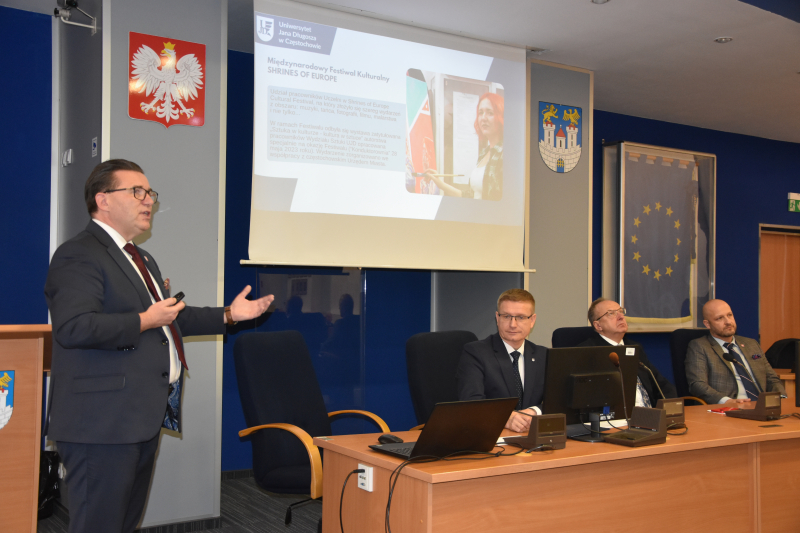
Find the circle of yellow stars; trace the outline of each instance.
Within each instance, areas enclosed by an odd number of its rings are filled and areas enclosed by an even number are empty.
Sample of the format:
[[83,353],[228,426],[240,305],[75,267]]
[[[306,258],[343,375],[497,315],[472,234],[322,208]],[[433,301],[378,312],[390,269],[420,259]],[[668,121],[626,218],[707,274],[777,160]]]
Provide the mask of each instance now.
[[[660,278],[665,275],[671,277],[673,270],[671,266],[667,266],[663,275],[660,269],[653,272],[653,277],[656,281],[660,281]],[[653,210],[649,204],[642,207],[642,215],[646,215],[649,217]],[[648,264],[642,266],[642,274],[649,276],[652,270]],[[636,250],[633,255],[633,259],[641,264],[641,254]],[[637,229],[641,224],[641,214],[640,217],[635,217],[633,224]],[[655,202],[654,210],[660,213],[663,207],[660,202]],[[671,207],[667,207],[664,212],[670,218],[674,212]],[[636,244],[640,240],[635,233],[631,237],[632,244]],[[673,226],[677,230],[681,225],[680,220],[675,219]],[[674,263],[679,263],[679,254],[674,254]],[[680,247],[681,240],[676,237],[676,245]]]

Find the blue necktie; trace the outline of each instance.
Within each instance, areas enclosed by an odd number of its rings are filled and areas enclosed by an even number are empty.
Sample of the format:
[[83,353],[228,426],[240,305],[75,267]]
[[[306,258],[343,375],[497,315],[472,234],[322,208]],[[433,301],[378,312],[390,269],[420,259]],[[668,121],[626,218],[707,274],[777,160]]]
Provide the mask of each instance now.
[[523,387],[518,365],[518,360],[521,354],[517,351],[515,351],[510,354],[513,359],[512,367],[513,369],[513,373],[515,378],[518,400],[516,409],[520,411],[523,407]]
[[743,360],[741,356],[735,348],[733,343],[724,343],[723,345],[731,355],[733,355],[736,361],[734,365],[741,380],[743,386],[748,396],[752,400],[757,400],[759,395],[759,389],[753,380],[746,368]]

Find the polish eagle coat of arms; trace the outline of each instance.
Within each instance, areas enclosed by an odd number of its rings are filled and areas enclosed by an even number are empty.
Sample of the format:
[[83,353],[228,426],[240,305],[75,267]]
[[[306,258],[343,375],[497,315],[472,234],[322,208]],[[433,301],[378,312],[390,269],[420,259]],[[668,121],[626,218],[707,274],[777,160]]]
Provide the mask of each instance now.
[[[196,126],[202,126],[204,122],[205,99],[203,88],[203,66],[205,62],[205,45],[131,32],[129,46],[130,61],[129,78],[129,116],[134,119],[156,121],[167,127],[178,124]],[[159,54],[155,49],[162,48]]]

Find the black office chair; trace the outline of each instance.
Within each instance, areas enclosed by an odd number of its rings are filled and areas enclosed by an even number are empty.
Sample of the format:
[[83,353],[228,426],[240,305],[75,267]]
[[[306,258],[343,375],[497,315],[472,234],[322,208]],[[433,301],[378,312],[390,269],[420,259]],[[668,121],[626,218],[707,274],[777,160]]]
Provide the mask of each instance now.
[[791,369],[796,375],[799,371],[796,367],[795,354],[795,350],[800,349],[798,346],[800,339],[791,338],[775,341],[769,349],[764,353],[772,368],[785,369]]
[[474,333],[467,331],[444,331],[440,332],[419,333],[409,338],[406,344],[406,358],[410,393],[418,424],[424,425],[437,403],[455,401],[459,400],[456,381],[456,371],[461,353],[465,344],[478,340]]
[[686,399],[691,399],[696,401],[701,404],[706,404],[706,402],[697,397],[689,396],[689,388],[688,381],[686,377],[685,362],[688,346],[691,341],[695,339],[700,338],[708,334],[708,329],[675,329],[670,336],[670,348],[673,371],[673,375],[678,395]]
[[287,510],[286,523],[290,524],[292,507],[320,498],[322,494],[322,465],[319,451],[312,441],[312,437],[332,435],[330,418],[345,414],[362,415],[372,419],[384,434],[390,429],[380,417],[365,411],[350,410],[327,413],[322,394],[307,347],[301,334],[295,331],[244,333],[234,343],[234,359],[241,400],[248,428],[238,432],[241,438],[252,434],[253,471],[256,482],[263,489],[272,492],[290,494],[310,494],[310,498],[291,505]]
[[553,330],[551,343],[553,348],[573,347],[577,347],[584,341],[591,337],[595,330],[589,326],[582,327],[564,327]]

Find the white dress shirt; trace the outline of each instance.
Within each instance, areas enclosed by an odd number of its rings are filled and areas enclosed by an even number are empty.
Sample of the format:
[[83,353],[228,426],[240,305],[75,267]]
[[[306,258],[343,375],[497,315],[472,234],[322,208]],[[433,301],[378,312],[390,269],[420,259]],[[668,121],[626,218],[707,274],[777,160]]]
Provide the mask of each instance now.
[[[520,376],[524,392],[525,380],[525,373],[524,354],[525,342],[523,342],[519,349],[515,349],[504,340],[503,339],[503,343],[509,355],[509,358],[513,365],[513,358],[511,355],[512,352],[516,351],[520,353],[517,363]],[[538,415],[542,414],[540,410],[536,405],[528,408],[531,409]]]
[[[145,280],[129,253],[122,248],[128,243],[114,228],[96,219],[92,220],[104,229],[119,247],[125,257],[129,260],[135,271],[139,276],[152,303],[157,303],[147,287]],[[168,326],[162,326],[162,329],[166,335],[169,342],[170,358],[170,383],[175,383],[180,377],[180,372],[181,368],[174,339]],[[150,272],[151,276],[154,282],[153,284],[160,297],[163,301],[163,293]]]
[[[729,362],[725,361],[731,368],[737,383],[738,391],[736,399],[748,399],[749,397],[742,383],[740,375],[732,362]],[[753,373],[748,361],[738,344],[736,344],[735,337],[732,337],[731,343],[735,346],[738,353],[743,361],[748,373],[752,379],[755,384],[756,382]],[[722,347],[724,353],[728,353],[728,351],[723,345],[727,342],[714,336],[712,336],[717,343]],[[720,400],[720,404],[725,403],[732,398],[725,396]]]
[[[635,406],[643,407],[645,405],[642,394],[642,390],[643,388],[640,383],[639,379],[637,374],[637,382],[636,393]],[[624,341],[621,341],[618,343],[605,336],[601,334],[600,335],[605,341],[614,346],[624,346]]]

